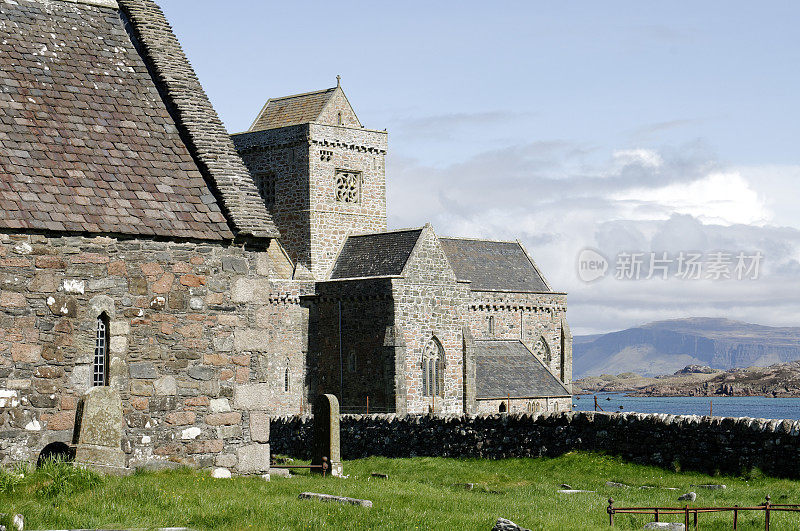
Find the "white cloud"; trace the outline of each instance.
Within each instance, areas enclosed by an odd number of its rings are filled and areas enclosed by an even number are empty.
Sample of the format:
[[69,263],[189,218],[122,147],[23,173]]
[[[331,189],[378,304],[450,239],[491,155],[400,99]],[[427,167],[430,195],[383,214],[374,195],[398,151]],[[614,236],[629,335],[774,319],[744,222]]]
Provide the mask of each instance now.
[[[764,225],[771,220],[772,216],[763,199],[743,176],[736,172],[713,172],[701,179],[691,182],[675,183],[659,188],[634,188],[610,195],[611,198],[621,203],[622,217],[630,219],[665,219],[674,213],[691,215],[706,223],[727,225],[740,224]],[[641,206],[651,207],[643,210]],[[652,217],[647,217],[648,212]]]
[[[723,168],[700,146],[682,146],[672,149],[627,149],[614,151],[603,166],[588,166],[582,162],[587,148],[563,142],[543,142],[489,151],[449,167],[426,167],[412,160],[392,159],[388,171],[390,222],[391,226],[418,226],[430,220],[439,234],[522,240],[556,290],[569,292],[570,320],[575,333],[612,330],[659,319],[691,316],[718,316],[771,325],[798,324],[795,318],[800,312],[800,216],[783,213],[784,227],[774,226],[775,196],[794,182],[784,177],[795,173]],[[760,251],[764,254],[763,275],[756,281],[620,281],[610,278],[589,284],[579,281],[576,268],[577,255],[584,247],[596,248],[612,261],[620,251],[673,252],[684,250],[746,252]],[[784,192],[776,206],[785,205],[797,195]]]

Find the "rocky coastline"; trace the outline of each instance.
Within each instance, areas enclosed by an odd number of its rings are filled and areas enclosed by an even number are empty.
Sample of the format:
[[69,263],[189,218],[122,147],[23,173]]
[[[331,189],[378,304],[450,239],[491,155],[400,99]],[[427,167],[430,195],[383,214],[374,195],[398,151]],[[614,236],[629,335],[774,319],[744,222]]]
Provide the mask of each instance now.
[[630,396],[670,397],[687,396],[715,397],[720,396],[762,396],[779,398],[800,397],[800,360],[763,367],[736,368],[728,370],[713,369],[707,366],[691,365],[672,374],[653,377],[646,377],[633,373],[587,377],[575,381],[573,385],[574,394],[591,394],[601,392],[620,392]]

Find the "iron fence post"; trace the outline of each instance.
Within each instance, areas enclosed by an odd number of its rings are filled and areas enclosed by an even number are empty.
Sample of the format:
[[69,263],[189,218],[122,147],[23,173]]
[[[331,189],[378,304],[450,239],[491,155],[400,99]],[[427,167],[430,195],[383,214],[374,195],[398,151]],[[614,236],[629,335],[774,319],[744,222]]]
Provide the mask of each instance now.
[[765,529],[768,531],[770,528],[770,499],[771,499],[769,495],[766,496],[765,511]]
[[610,526],[614,527],[614,520],[613,516],[614,514],[614,510],[613,506],[614,500],[611,498],[609,498],[608,501],[609,504],[607,510],[609,517],[609,522]]

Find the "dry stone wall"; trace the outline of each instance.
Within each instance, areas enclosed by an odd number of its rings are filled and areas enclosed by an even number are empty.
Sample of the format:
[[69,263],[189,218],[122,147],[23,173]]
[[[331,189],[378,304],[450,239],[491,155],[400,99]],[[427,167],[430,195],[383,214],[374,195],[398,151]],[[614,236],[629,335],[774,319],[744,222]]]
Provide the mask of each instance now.
[[[273,267],[269,249],[244,245],[186,242],[182,243],[103,237],[54,237],[0,234],[0,462],[33,461],[48,442],[71,442],[78,398],[90,387],[98,316],[105,312],[110,320],[110,385],[120,392],[125,422],[122,447],[128,466],[147,466],[175,462],[198,466],[222,466],[242,474],[268,465],[268,414],[299,414],[304,388],[307,312],[300,304],[300,295],[313,291],[313,284],[281,279]],[[290,391],[285,390],[285,369],[289,367]]]
[[[800,421],[626,413],[567,412],[533,415],[450,416],[344,415],[341,420],[341,453],[344,460],[371,456],[404,457],[426,456],[460,458],[501,458],[555,456],[574,450],[606,452],[636,463],[695,470],[710,473],[742,473],[757,467],[767,474],[781,477],[800,478]],[[277,417],[271,422],[272,452],[306,459],[310,457],[313,417]]]

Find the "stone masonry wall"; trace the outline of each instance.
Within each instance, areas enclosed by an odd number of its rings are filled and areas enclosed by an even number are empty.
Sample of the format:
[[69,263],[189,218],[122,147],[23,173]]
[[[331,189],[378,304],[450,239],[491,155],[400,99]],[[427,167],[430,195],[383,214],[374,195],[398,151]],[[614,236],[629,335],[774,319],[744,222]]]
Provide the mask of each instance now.
[[[328,125],[314,123],[233,135],[234,144],[251,173],[258,179],[271,174],[275,184],[275,200],[270,209],[282,236],[282,242],[294,261],[311,271],[316,279],[321,280],[325,278],[347,234],[383,231],[387,228],[385,176],[386,133],[355,127]],[[337,170],[347,170],[359,173],[361,178],[359,200],[353,203],[340,202],[335,199],[335,179]]]
[[[299,296],[314,289],[310,284],[278,278],[269,257],[271,250],[244,245],[164,242],[93,237],[0,236],[0,462],[32,461],[48,442],[71,442],[77,399],[90,387],[97,318],[104,311],[110,318],[110,380],[122,396],[126,433],[122,446],[130,466],[155,466],[169,461],[196,466],[223,466],[239,473],[260,473],[269,459],[267,414],[300,413],[306,345],[307,311],[299,304]],[[284,392],[284,370],[288,363],[293,383],[290,393]]]
[[309,268],[311,263],[310,234],[309,187],[308,175],[309,155],[308,133],[307,126],[303,125],[232,135],[233,142],[242,159],[253,177],[259,190],[263,191],[265,185],[262,181],[271,180],[274,187],[274,202],[268,207],[281,234],[281,242],[294,262]]
[[342,412],[366,412],[368,396],[371,412],[395,412],[395,347],[393,339],[394,305],[391,296],[391,281],[386,278],[354,281],[331,281],[317,284],[317,296],[311,308],[310,325],[310,371],[314,379],[313,396],[328,393],[336,395]]
[[[756,466],[769,475],[800,479],[800,421],[626,413],[568,412],[533,415],[449,416],[348,415],[341,418],[341,452],[343,459],[356,459],[371,456],[403,457],[426,456],[460,458],[554,457],[570,451],[597,451],[620,456],[632,462],[713,473],[742,473]],[[271,426],[273,452],[308,459],[311,446],[313,417],[273,418]]]
[[[472,333],[475,340],[492,339],[520,339],[533,353],[540,338],[545,340],[551,354],[550,362],[545,364],[556,377],[568,384],[571,380],[571,349],[562,349],[562,319],[566,319],[566,295],[558,293],[522,293],[473,291],[469,306],[469,320]],[[494,326],[494,334],[489,333],[489,318],[493,318]]]
[[[326,277],[347,235],[387,231],[385,163],[387,144],[387,132],[351,127],[309,124],[310,147],[308,179],[310,183],[312,271],[315,278],[322,279]],[[354,203],[337,201],[335,193],[335,178],[337,169],[360,173],[360,192],[358,201]]]
[[[423,231],[404,271],[404,278],[393,280],[393,288],[397,309],[395,329],[402,333],[405,350],[404,377],[405,378],[405,413],[427,413],[432,407],[436,412],[449,413],[461,413],[465,411],[464,388],[464,338],[463,334],[464,316],[469,296],[467,283],[458,282],[432,229],[428,225]],[[444,394],[443,398],[423,396],[422,381],[422,357],[425,346],[432,337],[436,338],[444,349],[445,356],[444,377]]]
[[514,399],[513,397],[509,400],[489,399],[477,400],[476,409],[476,414],[494,414],[499,412],[508,413],[537,413],[567,411],[571,411],[572,401],[572,397],[551,398],[547,397],[543,398],[520,398]]

